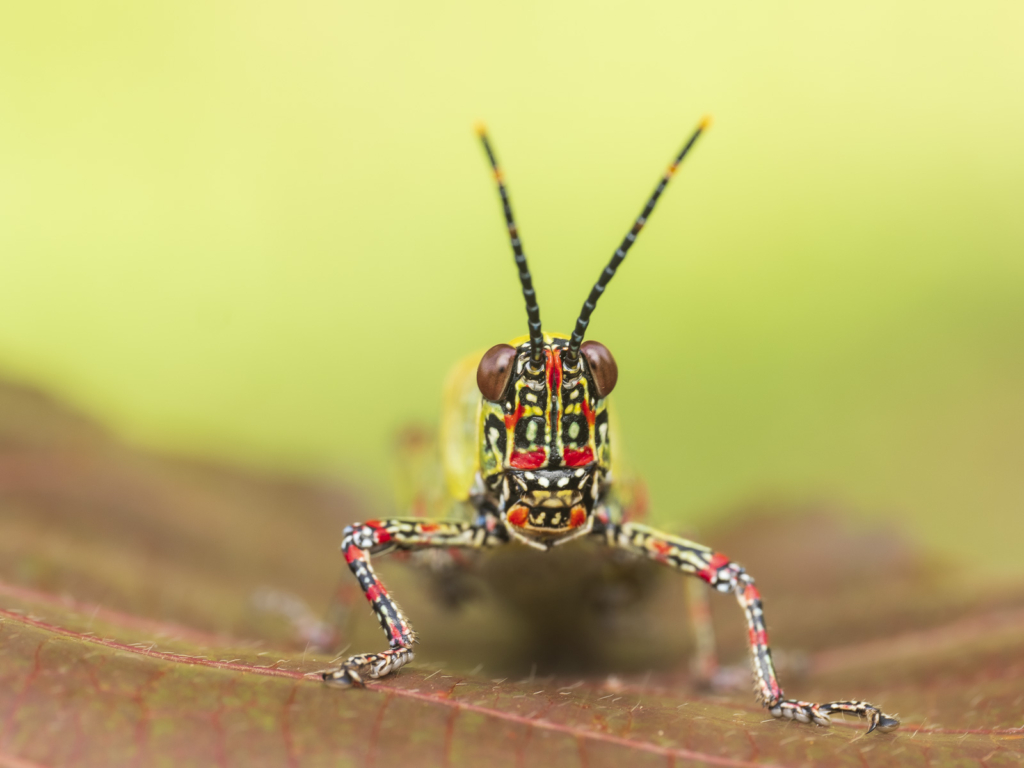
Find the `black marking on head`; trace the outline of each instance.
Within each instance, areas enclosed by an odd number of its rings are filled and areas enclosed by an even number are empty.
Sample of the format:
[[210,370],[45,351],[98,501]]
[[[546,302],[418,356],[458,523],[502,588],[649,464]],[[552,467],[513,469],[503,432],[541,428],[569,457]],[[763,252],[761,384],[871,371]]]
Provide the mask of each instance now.
[[502,462],[507,454],[507,434],[504,422],[493,413],[487,416],[484,426],[484,437],[499,456]]
[[563,380],[562,399],[566,412],[561,419],[561,435],[563,444],[568,448],[579,450],[588,445],[590,434],[590,430],[586,417],[581,409],[574,407],[582,404],[583,400],[588,400],[588,406],[593,406],[592,400],[588,394],[588,380],[581,374],[569,380]]
[[595,443],[597,448],[600,448],[604,443],[607,437],[608,427],[608,412],[606,409],[597,414],[594,427],[595,431]]

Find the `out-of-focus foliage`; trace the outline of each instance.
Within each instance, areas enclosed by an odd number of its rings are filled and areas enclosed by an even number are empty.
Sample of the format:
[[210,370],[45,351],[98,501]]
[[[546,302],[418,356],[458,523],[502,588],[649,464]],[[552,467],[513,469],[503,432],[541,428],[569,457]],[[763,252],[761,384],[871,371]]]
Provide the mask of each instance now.
[[[905,725],[898,733],[863,736],[864,723],[838,722],[829,730],[772,720],[753,703],[744,669],[738,690],[716,695],[697,691],[685,672],[678,575],[664,571],[663,589],[639,605],[617,605],[602,626],[548,624],[546,640],[563,648],[611,647],[627,638],[637,646],[626,661],[638,672],[623,675],[622,659],[606,659],[601,675],[531,673],[523,620],[501,623],[493,589],[455,613],[430,600],[406,568],[388,568],[389,582],[424,635],[416,663],[365,691],[338,690],[306,675],[329,664],[331,654],[307,644],[306,627],[265,608],[324,604],[340,564],[323,533],[362,513],[355,499],[338,487],[292,482],[129,451],[92,425],[35,394],[0,382],[0,764],[13,766],[210,765],[600,766],[669,764],[894,766],[1019,765],[1022,755],[1024,592],[1018,587],[969,587],[887,531],[853,534],[833,513],[798,516],[754,515],[711,533],[712,542],[740,558],[757,574],[765,594],[787,693],[820,700],[861,695],[900,713]],[[361,595],[350,592],[340,602],[351,614],[332,650],[370,650],[385,642]],[[711,600],[724,658],[742,664],[745,629],[735,602],[720,594]],[[501,578],[506,612],[541,559],[519,560],[515,570],[507,559],[490,570]],[[557,583],[566,616],[579,609],[580,586],[563,574]],[[579,566],[585,550],[572,543],[542,560]],[[535,554],[510,547],[504,558]]]
[[441,380],[454,359],[525,331],[525,319],[491,181],[469,126],[486,118],[509,178],[547,329],[564,331],[667,160],[702,113],[717,120],[678,177],[594,317],[591,334],[614,350],[620,365],[619,403],[634,463],[650,481],[655,519],[679,527],[751,498],[831,498],[901,523],[931,545],[971,558],[980,568],[1020,568],[1024,450],[1024,143],[1022,5],[1008,2],[819,4],[809,0],[769,5],[474,3],[116,3],[14,3],[0,12],[0,366],[64,394],[134,438],[153,445],[317,472],[342,471],[383,488],[391,436],[400,423],[436,420]]

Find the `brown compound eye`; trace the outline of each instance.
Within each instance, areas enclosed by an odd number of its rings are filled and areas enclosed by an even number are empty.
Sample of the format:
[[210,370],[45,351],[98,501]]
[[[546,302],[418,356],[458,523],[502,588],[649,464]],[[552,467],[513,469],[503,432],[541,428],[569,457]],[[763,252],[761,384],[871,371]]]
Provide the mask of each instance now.
[[477,384],[484,398],[491,401],[499,401],[513,370],[517,352],[515,348],[507,344],[498,344],[489,349],[484,355],[479,364],[477,372]]
[[591,373],[595,383],[598,397],[603,398],[607,397],[616,386],[618,374],[617,365],[610,351],[601,343],[594,341],[586,341],[580,346],[580,351],[587,359]]

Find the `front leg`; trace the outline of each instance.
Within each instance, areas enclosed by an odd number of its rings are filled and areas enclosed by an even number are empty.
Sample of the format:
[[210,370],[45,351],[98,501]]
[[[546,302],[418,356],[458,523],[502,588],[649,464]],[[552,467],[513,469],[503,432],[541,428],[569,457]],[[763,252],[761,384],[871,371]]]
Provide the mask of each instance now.
[[869,732],[874,730],[887,731],[895,730],[900,724],[898,719],[863,701],[844,701],[822,704],[786,699],[777,679],[768,642],[761,597],[752,577],[740,566],[728,560],[725,556],[699,544],[662,533],[645,525],[630,523],[616,524],[610,523],[604,528],[608,543],[673,567],[687,574],[698,576],[719,592],[733,592],[744,612],[748,625],[755,689],[760,701],[774,717],[827,726],[830,722],[830,714],[836,712],[852,714],[870,720]]
[[456,521],[431,521],[420,519],[392,519],[354,524],[345,529],[341,549],[350,569],[356,577],[388,638],[390,648],[382,652],[352,656],[336,668],[321,672],[323,680],[346,685],[363,686],[365,677],[377,679],[399,669],[413,659],[412,646],[416,641],[416,634],[404,614],[376,575],[370,563],[370,556],[398,550],[413,550],[431,548],[482,548],[506,543],[499,528],[491,532],[485,524],[479,525]]

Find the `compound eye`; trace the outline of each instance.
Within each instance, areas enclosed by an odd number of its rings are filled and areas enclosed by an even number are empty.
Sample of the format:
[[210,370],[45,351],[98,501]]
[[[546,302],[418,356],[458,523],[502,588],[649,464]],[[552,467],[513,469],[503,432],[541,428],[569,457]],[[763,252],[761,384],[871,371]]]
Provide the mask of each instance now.
[[610,351],[601,343],[594,341],[586,341],[581,345],[580,350],[583,356],[587,359],[591,373],[595,383],[598,397],[603,398],[607,397],[616,386],[618,373],[617,365]]
[[499,401],[505,389],[513,370],[517,352],[515,348],[507,344],[498,344],[488,350],[484,355],[479,364],[477,372],[477,384],[484,398],[491,401]]

